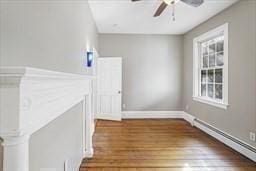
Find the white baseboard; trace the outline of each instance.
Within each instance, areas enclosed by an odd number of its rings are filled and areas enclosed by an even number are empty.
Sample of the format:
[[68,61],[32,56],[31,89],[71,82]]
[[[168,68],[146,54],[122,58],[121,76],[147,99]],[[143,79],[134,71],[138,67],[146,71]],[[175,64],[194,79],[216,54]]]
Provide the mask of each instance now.
[[115,115],[105,115],[97,114],[97,119],[107,120],[120,121],[121,121],[122,118],[119,117]]
[[196,127],[213,137],[217,139],[221,142],[225,144],[235,150],[247,157],[255,162],[256,162],[256,148],[246,143],[239,139],[232,136],[222,131],[215,127],[214,127],[207,123],[198,119],[197,119],[193,116],[184,112],[184,114],[183,115],[185,120],[189,122]]
[[[83,155],[81,154],[73,156],[72,157],[66,160],[65,159],[64,166],[64,171],[79,171],[81,165],[83,160]],[[52,169],[52,170],[56,171],[58,169],[56,168]]]
[[194,121],[196,118],[192,115],[189,114],[185,112],[183,112],[183,119],[190,123],[193,127],[194,125]]
[[92,148],[87,150],[84,152],[84,154],[83,158],[92,158],[94,153],[94,149]]
[[122,118],[125,119],[153,119],[170,118],[183,118],[183,111],[122,111]]
[[95,126],[96,126],[94,122],[94,120],[92,124],[91,136],[93,136],[95,131]]

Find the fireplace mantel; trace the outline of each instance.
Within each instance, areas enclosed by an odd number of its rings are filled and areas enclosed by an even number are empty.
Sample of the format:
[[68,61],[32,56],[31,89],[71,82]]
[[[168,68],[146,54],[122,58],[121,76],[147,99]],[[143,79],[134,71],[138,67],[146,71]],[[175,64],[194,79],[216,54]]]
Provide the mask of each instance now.
[[4,171],[29,171],[29,139],[30,135],[60,116],[75,105],[83,101],[83,128],[84,135],[83,142],[85,151],[83,157],[91,157],[93,153],[92,144],[92,138],[93,122],[92,113],[91,111],[92,77],[88,76],[65,73],[26,67],[2,67],[0,70],[0,136],[3,140],[4,154],[4,159],[3,163],[4,167]]

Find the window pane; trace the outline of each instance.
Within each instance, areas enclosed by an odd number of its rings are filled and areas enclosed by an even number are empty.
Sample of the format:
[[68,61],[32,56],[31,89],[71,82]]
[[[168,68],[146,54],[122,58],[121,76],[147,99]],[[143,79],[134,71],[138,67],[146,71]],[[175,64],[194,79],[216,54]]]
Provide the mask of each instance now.
[[208,97],[213,98],[213,84],[208,84]]
[[221,52],[217,54],[217,59],[216,60],[217,66],[223,66],[224,65],[223,58],[223,52]]
[[208,55],[208,48],[207,44],[203,44],[203,55]]
[[215,65],[215,54],[210,54],[209,59],[209,65],[210,67],[214,67]]
[[208,56],[204,56],[203,59],[203,68],[207,68],[208,66]]
[[213,44],[209,45],[209,53],[215,53],[216,51],[215,47],[215,43],[211,43]]
[[207,81],[207,71],[206,70],[202,70],[201,73],[201,81],[202,83],[206,83]]
[[213,83],[214,77],[214,70],[208,70],[208,81],[209,83]]
[[216,42],[224,41],[224,35],[223,35],[221,36],[220,36],[216,38],[215,39]]
[[222,101],[223,95],[223,90],[222,86],[223,88],[222,84],[216,84],[215,87],[215,96],[217,99],[221,99]]
[[201,96],[206,96],[206,84],[201,84]]
[[216,69],[215,72],[215,82],[218,83],[222,83],[223,81],[223,74],[222,69]]
[[217,44],[217,52],[220,52],[224,50],[224,41],[219,41]]

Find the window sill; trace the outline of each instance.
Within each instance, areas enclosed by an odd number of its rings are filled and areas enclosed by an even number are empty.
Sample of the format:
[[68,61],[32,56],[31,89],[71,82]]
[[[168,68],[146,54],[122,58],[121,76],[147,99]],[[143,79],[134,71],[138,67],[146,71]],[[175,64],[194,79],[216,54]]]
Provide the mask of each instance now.
[[198,97],[193,97],[193,100],[196,101],[207,104],[220,108],[227,110],[228,104],[223,103],[221,102],[217,102],[209,99]]

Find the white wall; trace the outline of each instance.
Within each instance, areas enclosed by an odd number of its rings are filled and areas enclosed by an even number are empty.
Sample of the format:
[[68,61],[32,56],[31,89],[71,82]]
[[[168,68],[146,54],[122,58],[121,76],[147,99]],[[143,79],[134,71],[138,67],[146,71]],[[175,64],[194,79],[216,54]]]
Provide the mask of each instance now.
[[[98,32],[92,17],[90,9],[86,0],[33,0],[21,0],[17,1],[11,0],[0,0],[0,66],[28,66],[59,71],[83,74],[92,72],[84,67],[85,63],[85,58],[84,54],[87,49],[92,51],[92,47],[98,48]],[[82,134],[82,129],[79,124],[81,109],[81,104],[76,108],[72,109],[63,118],[59,118],[51,124],[36,133],[31,138],[30,151],[31,171],[39,171],[39,167],[63,168],[64,160],[72,157],[78,155],[82,147],[79,139]],[[0,148],[0,171],[2,167],[2,148]]]
[[109,56],[118,56],[123,58],[123,79],[122,83],[123,87],[122,94],[122,102],[127,106],[122,110],[135,111],[145,111],[158,110],[162,111],[169,110],[173,111],[182,109],[182,102],[183,60],[183,36],[175,35],[147,35],[125,34],[100,34],[99,38],[100,42],[100,56],[106,57]]

